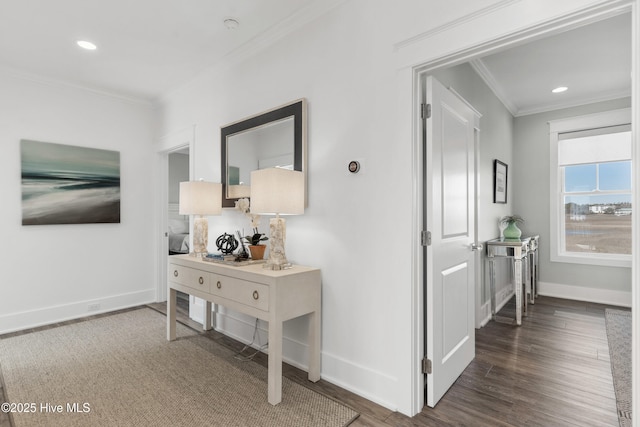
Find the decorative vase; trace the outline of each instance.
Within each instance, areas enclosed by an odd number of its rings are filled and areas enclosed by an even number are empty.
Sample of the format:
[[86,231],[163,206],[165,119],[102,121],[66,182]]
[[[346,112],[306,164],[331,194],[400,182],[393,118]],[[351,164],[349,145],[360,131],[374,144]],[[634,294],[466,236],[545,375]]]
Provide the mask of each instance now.
[[264,258],[264,254],[266,249],[266,245],[248,245],[251,254],[251,258],[255,260],[260,260]]
[[504,238],[509,239],[518,239],[520,238],[522,233],[515,222],[512,222],[508,224],[508,225],[504,230],[503,232]]

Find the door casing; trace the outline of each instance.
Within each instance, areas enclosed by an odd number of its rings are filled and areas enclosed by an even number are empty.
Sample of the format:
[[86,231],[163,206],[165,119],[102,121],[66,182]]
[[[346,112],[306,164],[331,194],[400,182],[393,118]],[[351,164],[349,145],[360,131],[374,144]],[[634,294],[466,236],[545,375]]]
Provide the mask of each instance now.
[[[553,35],[594,22],[631,11],[633,24],[632,47],[632,117],[634,123],[640,123],[640,53],[640,13],[637,1],[631,0],[622,1],[610,0],[595,6],[590,6],[550,20],[432,59],[412,68],[412,123],[413,181],[414,185],[413,192],[416,197],[413,201],[413,232],[414,247],[412,258],[412,287],[413,339],[417,341],[412,344],[412,394],[411,413],[418,414],[425,405],[424,387],[425,381],[422,371],[422,358],[425,353],[424,330],[424,297],[422,287],[424,279],[424,264],[421,241],[424,195],[422,183],[423,169],[422,128],[420,118],[421,101],[419,91],[421,79],[436,70],[457,65],[536,39]],[[640,393],[640,343],[635,332],[632,346],[636,355],[634,361],[634,392]],[[640,239],[636,239],[633,244],[634,251],[632,272],[633,284],[640,283]],[[633,126],[632,137],[634,143],[633,159],[637,158],[640,141],[639,126]],[[640,307],[640,289],[633,285],[633,307]],[[634,162],[634,184],[640,179],[640,162]],[[633,324],[636,331],[640,329],[640,314],[634,314]],[[633,230],[634,240],[640,219],[634,217]],[[640,185],[636,185],[634,197],[640,200]],[[636,413],[640,408],[640,403],[634,403]],[[476,313],[481,309],[476,305]]]

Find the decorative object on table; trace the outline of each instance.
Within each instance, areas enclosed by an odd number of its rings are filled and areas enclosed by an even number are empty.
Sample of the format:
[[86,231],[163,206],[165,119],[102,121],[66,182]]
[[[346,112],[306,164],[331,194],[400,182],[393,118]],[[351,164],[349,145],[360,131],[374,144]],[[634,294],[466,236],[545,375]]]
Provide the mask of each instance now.
[[221,259],[217,258],[203,257],[202,260],[213,263],[221,264],[233,267],[240,267],[252,265],[257,264],[262,264],[266,262],[265,260],[255,260],[248,258],[241,258],[238,256],[234,255],[232,256],[225,256]]
[[500,224],[506,226],[503,231],[503,235],[505,239],[519,239],[522,233],[520,229],[518,228],[518,224],[524,223],[524,219],[518,215],[508,215],[510,216],[505,216],[500,219]]
[[193,244],[194,252],[190,255],[203,256],[207,254],[208,238],[208,220],[205,216],[212,215],[220,215],[222,211],[221,204],[221,193],[222,189],[220,183],[206,182],[202,180],[198,181],[180,182],[179,207],[179,213],[182,215],[197,215],[194,221]]
[[504,228],[505,230],[508,225],[507,223],[504,223],[500,221],[498,221],[498,225],[500,233],[500,239],[503,239],[504,237]]
[[269,239],[263,233],[259,233],[258,228],[254,227],[252,235],[245,236],[244,238],[249,244],[249,250],[251,254],[251,259],[263,259],[266,246],[259,243]]
[[233,253],[238,247],[238,240],[232,235],[227,233],[223,233],[225,234],[219,236],[216,240],[216,246],[221,253],[227,255]]
[[277,168],[268,168],[251,172],[251,212],[255,214],[275,214],[277,217],[270,219],[270,234],[269,238],[270,246],[268,260],[264,267],[274,270],[281,270],[292,266],[287,260],[285,252],[286,222],[280,215],[294,215],[303,214],[305,197],[304,190],[304,176],[302,172]]
[[265,251],[266,249],[266,245],[249,245],[249,250],[251,255],[251,259],[258,260],[260,260],[264,258]]
[[240,244],[241,244],[241,250],[237,255],[235,259],[235,261],[240,261],[245,260],[249,258],[249,255],[245,247],[243,238],[239,230],[236,231],[236,232],[238,236]]
[[235,208],[241,212],[249,218],[252,228],[257,228],[260,224],[260,215],[254,214],[251,212],[250,205],[250,200],[247,198],[241,198],[235,202]]
[[494,161],[494,203],[498,203],[507,204],[507,195],[508,173],[508,165],[496,159]]
[[120,223],[120,152],[114,151],[68,145],[27,140],[20,140],[22,182],[22,225],[77,224],[102,223]]

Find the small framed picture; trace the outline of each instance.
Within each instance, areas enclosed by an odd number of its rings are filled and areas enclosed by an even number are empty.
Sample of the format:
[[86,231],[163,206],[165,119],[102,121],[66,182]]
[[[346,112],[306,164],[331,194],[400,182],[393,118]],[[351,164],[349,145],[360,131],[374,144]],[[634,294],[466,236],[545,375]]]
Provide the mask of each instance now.
[[507,204],[507,195],[508,173],[508,165],[496,159],[494,161],[494,203],[500,203]]

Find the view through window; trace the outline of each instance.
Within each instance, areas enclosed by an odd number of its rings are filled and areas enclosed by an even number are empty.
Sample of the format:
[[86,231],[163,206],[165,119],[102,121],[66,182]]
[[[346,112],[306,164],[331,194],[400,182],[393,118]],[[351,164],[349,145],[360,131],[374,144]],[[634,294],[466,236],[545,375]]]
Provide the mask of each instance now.
[[561,236],[560,252],[569,253],[615,254],[626,255],[631,254],[631,217],[632,213],[631,194],[631,137],[630,126],[624,125],[560,134],[558,144],[558,163],[561,187],[560,192],[564,215],[559,215]]

